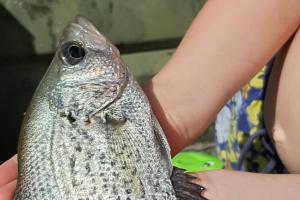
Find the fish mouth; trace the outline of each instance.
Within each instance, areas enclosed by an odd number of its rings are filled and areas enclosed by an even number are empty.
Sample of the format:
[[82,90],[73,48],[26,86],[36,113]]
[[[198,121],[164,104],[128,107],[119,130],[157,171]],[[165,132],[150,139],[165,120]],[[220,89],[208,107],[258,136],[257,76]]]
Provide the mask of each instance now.
[[[100,33],[94,24],[88,19],[87,18],[80,15],[77,15],[74,20],[70,23],[70,28],[71,30],[73,26],[74,31],[76,31],[76,29],[86,33],[87,36],[88,35],[87,39],[88,38],[93,41],[102,41],[102,42],[107,44],[108,43],[112,44],[112,41]],[[111,47],[118,53],[116,54],[120,54],[119,50],[113,45]]]
[[99,35],[98,36],[98,37],[100,36],[101,38],[106,39],[97,29],[96,27],[91,21],[84,17],[80,15],[77,15],[71,24],[74,24],[75,26],[79,26],[83,29],[84,29],[89,32],[93,34]]
[[75,38],[79,38],[79,40],[97,41],[98,45],[100,43],[106,44],[107,42],[107,38],[98,31],[96,27],[91,21],[86,18],[82,16],[78,15],[79,16],[76,16],[74,20],[70,22],[68,26],[64,29],[60,43],[61,44],[67,41],[71,41]]

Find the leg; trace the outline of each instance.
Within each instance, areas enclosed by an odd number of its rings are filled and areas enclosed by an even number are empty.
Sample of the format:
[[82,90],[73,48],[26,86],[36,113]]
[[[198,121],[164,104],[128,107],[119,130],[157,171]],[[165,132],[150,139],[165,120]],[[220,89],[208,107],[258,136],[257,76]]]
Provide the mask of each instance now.
[[272,70],[266,94],[264,110],[264,114],[266,127],[272,138],[276,147],[278,153],[283,163],[291,173],[300,173],[300,95],[300,32],[299,28],[293,39],[288,42],[279,54],[278,58],[275,62],[274,68]]

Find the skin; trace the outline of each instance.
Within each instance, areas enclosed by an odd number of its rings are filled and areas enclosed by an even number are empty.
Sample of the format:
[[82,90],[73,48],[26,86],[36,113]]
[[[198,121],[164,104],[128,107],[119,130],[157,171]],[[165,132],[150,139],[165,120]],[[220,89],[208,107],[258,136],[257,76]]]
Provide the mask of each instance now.
[[299,145],[300,141],[300,136],[299,132],[300,128],[299,119],[300,107],[299,102],[300,92],[298,88],[299,86],[300,60],[299,56],[300,48],[300,32],[299,28],[294,37],[282,50],[279,55],[271,75],[269,85],[266,96],[265,113],[266,128],[273,138],[276,148],[281,159],[284,163],[291,173],[300,173],[300,163],[299,159],[300,151]]
[[[246,1],[228,0],[225,5],[221,0],[210,0],[195,19],[175,53],[163,69],[152,80],[144,89],[170,143],[173,155],[200,136],[212,121],[220,109],[232,95],[255,75],[259,70],[283,44],[297,32],[295,37],[282,53],[280,62],[272,73],[266,99],[268,106],[264,109],[267,128],[273,138],[275,145],[280,157],[292,174],[286,175],[268,175],[222,170],[193,174],[198,178],[194,181],[207,188],[203,195],[210,199],[241,199],[239,191],[243,191],[243,199],[300,199],[300,173],[300,160],[295,156],[300,154],[297,146],[300,142],[300,127],[297,121],[300,108],[299,98],[300,92],[296,91],[297,87],[300,83],[297,66],[300,65],[300,33],[296,31],[300,23],[300,4],[298,0]],[[13,158],[0,166],[0,199],[9,200],[14,190],[14,181],[16,177],[16,160]]]
[[14,156],[2,164],[0,166],[0,199],[7,200],[13,199],[12,198],[16,187],[17,169],[17,155]]

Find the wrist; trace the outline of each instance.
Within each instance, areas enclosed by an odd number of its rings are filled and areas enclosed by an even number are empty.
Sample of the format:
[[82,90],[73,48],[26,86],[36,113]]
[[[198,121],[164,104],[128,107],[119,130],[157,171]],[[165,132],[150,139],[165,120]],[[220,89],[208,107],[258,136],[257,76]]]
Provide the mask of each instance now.
[[182,131],[182,125],[179,120],[175,110],[175,113],[172,104],[172,102],[168,100],[169,94],[165,86],[157,81],[153,79],[148,84],[143,87],[143,89],[150,103],[152,110],[154,114],[157,118],[163,130],[166,137],[171,148],[171,152],[172,156],[173,156],[186,146],[188,142],[184,135],[184,131]]

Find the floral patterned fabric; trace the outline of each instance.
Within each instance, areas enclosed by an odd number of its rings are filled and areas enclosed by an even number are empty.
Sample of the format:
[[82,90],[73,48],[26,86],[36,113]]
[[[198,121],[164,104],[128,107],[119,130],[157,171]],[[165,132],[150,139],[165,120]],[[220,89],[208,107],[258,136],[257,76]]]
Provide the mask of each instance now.
[[262,116],[262,110],[263,102],[267,80],[269,73],[269,67],[265,66],[252,80],[233,96],[233,97],[223,108],[218,115],[216,121],[215,125],[217,148],[219,156],[225,162],[225,168],[230,169],[257,172],[262,172],[265,167],[268,163],[270,157],[268,152],[263,144],[261,139],[257,138],[252,142],[251,147],[247,152],[241,168],[238,168],[237,164],[240,157],[243,146],[248,139],[259,131],[264,131],[264,126]]

